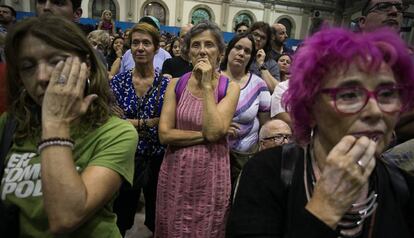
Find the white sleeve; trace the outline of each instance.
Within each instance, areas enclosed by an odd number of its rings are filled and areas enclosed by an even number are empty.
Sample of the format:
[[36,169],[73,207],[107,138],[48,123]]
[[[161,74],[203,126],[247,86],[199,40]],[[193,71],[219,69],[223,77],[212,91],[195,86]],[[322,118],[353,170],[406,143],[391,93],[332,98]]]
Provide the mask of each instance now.
[[271,96],[271,116],[272,118],[275,116],[280,113],[285,112],[285,110],[283,106],[282,105],[282,97],[288,86],[288,82],[286,81],[279,83],[274,90],[273,94]]

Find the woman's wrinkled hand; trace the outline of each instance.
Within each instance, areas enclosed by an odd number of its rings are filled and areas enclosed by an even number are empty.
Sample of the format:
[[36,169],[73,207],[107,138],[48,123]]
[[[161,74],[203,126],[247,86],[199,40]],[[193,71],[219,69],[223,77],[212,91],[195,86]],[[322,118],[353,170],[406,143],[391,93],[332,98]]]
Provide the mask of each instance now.
[[368,183],[368,179],[372,172],[375,166],[375,160],[376,142],[364,136],[357,139],[352,136],[346,136],[329,152],[320,177],[315,186],[312,198],[307,205],[308,210],[312,210],[317,213],[320,212],[333,219],[327,224],[335,225],[356,201],[361,195],[361,189]]
[[212,81],[213,83],[213,70],[214,70],[211,64],[208,59],[209,58],[203,58],[199,60],[198,60],[193,69],[193,73],[198,83],[199,82],[203,87],[204,88],[213,88]]
[[86,63],[80,61],[79,57],[68,57],[65,62],[62,61],[57,64],[53,71],[47,88],[44,97],[42,105],[42,122],[54,122],[70,124],[73,121],[82,115],[86,113],[93,100],[99,97],[95,94],[84,96],[85,85],[89,76],[89,70]]

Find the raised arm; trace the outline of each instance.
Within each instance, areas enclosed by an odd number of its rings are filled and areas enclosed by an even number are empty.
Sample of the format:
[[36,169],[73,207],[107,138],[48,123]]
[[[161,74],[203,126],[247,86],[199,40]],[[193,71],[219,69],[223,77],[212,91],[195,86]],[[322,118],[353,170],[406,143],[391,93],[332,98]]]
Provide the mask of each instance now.
[[260,69],[262,79],[264,80],[271,94],[273,92],[278,83],[278,82],[272,75],[269,70],[270,69],[266,69],[262,68],[263,69]]
[[227,89],[226,95],[220,102],[216,103],[214,92],[215,89],[214,82],[218,85],[215,87],[219,87],[219,74],[217,73],[208,59],[199,60],[199,61],[194,67],[192,77],[194,77],[202,91],[203,99],[202,126],[202,133],[205,139],[210,142],[216,141],[227,135],[228,130],[236,109],[240,92],[239,86],[235,82],[230,82]]
[[177,146],[189,146],[204,143],[205,140],[201,131],[180,130],[175,128],[176,114],[176,100],[175,87],[178,80],[177,78],[172,79],[167,87],[166,92],[164,98],[164,102],[161,113],[159,124],[159,139],[162,144],[167,144]]
[[269,64],[265,63],[266,54],[264,50],[262,49],[261,49],[257,51],[256,58],[257,67],[258,67],[260,71],[261,77],[265,82],[269,90],[270,94],[272,94],[275,88],[279,82],[278,82],[277,78],[279,74],[279,70],[277,66],[277,64],[271,63]]
[[240,92],[239,86],[235,82],[230,82],[227,90],[226,95],[217,105],[214,97],[214,88],[203,89],[203,127],[202,131],[204,136],[207,140],[211,142],[216,141],[220,139],[226,135],[235,112]]
[[[118,189],[122,181],[119,171],[102,166],[98,162],[104,155],[109,156],[114,160],[121,161],[130,160],[130,166],[133,162],[133,156],[137,140],[136,132],[132,128],[125,135],[113,140],[108,140],[113,143],[118,142],[115,146],[111,145],[107,146],[104,152],[97,150],[94,158],[90,160],[90,166],[80,173],[76,170],[74,154],[70,147],[59,145],[50,145],[40,151],[41,161],[42,189],[46,214],[48,218],[50,231],[54,234],[59,234],[73,231],[105,205],[111,199]],[[79,58],[69,57],[65,63],[60,62],[53,72],[43,100],[42,111],[42,139],[59,138],[70,138],[70,128],[75,123],[82,123],[79,118],[86,112],[96,95],[89,95],[84,98],[83,94],[86,80],[89,74],[86,64],[80,62]],[[60,75],[66,76],[67,82],[57,83]],[[124,144],[120,150],[119,143]],[[111,148],[117,148],[118,152]]]

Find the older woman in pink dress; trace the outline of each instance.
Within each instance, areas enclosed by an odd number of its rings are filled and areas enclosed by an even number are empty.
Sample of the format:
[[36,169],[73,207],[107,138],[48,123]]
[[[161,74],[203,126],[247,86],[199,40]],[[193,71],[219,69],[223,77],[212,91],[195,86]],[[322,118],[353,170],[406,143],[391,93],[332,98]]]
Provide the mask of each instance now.
[[219,74],[217,70],[224,45],[220,30],[214,23],[202,22],[192,28],[186,36],[183,52],[188,55],[194,67],[193,71],[183,76],[179,79],[173,79],[168,86],[160,119],[159,130],[160,142],[169,145],[160,170],[157,194],[155,237],[224,237],[225,224],[230,204],[230,174],[229,151],[226,134],[235,111],[240,91],[239,86]]

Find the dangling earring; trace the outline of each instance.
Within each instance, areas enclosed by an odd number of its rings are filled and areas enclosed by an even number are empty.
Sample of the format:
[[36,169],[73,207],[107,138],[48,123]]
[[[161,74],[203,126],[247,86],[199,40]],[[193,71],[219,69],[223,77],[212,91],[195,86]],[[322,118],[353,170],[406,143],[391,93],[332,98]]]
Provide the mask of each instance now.
[[314,133],[314,131],[315,127],[312,127],[310,133],[310,142],[313,141]]
[[389,148],[392,147],[396,145],[398,140],[397,135],[395,130],[393,130],[391,139],[390,143]]
[[25,88],[23,88],[20,93],[19,96],[21,103],[25,104],[26,102],[26,100],[27,92]]

